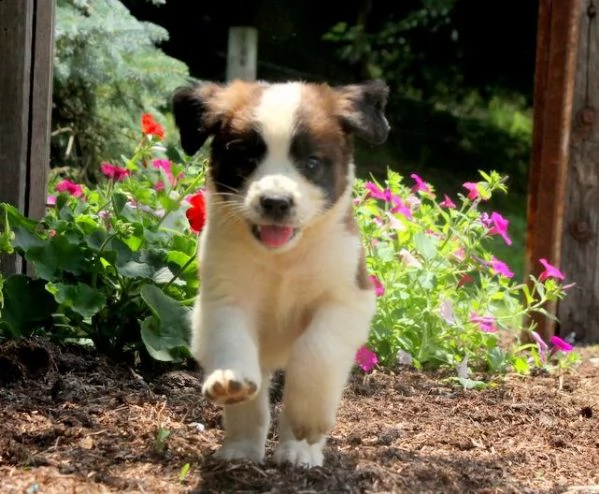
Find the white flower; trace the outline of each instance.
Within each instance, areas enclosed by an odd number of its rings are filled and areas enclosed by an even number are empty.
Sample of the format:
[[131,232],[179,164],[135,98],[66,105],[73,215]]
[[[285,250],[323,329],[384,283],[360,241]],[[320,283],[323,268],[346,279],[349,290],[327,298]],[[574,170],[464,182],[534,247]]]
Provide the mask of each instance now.
[[397,352],[397,362],[401,365],[406,365],[408,366],[412,364],[412,356],[407,352],[401,349]]

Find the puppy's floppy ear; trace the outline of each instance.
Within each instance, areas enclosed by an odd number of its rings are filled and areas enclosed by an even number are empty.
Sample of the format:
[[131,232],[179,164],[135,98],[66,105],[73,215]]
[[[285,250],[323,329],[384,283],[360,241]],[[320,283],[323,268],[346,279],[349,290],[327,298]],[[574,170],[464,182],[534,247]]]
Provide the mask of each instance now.
[[179,131],[182,149],[189,156],[194,155],[203,145],[210,135],[216,132],[220,123],[220,119],[213,109],[213,100],[222,87],[214,83],[203,83],[193,86],[176,88],[171,101],[175,123]]
[[380,80],[372,80],[357,84],[341,86],[335,88],[338,98],[338,107],[339,117],[345,129],[371,144],[381,144],[385,142],[390,131],[390,127],[384,113],[389,91],[387,84]]

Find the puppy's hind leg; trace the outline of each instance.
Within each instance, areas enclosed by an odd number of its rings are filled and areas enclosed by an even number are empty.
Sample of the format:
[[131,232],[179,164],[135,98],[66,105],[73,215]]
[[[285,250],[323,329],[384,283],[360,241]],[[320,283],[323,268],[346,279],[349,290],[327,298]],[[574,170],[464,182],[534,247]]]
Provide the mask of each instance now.
[[337,409],[359,345],[366,340],[374,304],[366,296],[363,305],[350,306],[343,304],[329,304],[318,311],[307,330],[294,344],[286,370],[285,385],[279,445],[275,453],[275,459],[278,463],[289,462],[295,465],[309,467],[322,465],[323,459],[322,450],[328,434],[335,424]]
[[264,457],[265,445],[270,422],[269,393],[269,375],[265,374],[262,377],[262,385],[256,397],[252,399],[236,405],[225,405],[224,412],[225,441],[215,455],[218,458],[226,460],[241,459],[248,459],[255,462],[262,462]]

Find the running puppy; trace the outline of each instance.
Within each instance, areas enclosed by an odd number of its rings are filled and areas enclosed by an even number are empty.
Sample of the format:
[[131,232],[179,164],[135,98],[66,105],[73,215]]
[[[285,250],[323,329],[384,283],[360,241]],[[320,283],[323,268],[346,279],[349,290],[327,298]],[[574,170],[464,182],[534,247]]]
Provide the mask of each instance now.
[[258,462],[263,460],[270,419],[268,393],[271,372],[277,369],[285,369],[283,408],[275,460],[309,467],[322,465],[325,440],[335,423],[337,409],[357,350],[366,340],[375,307],[375,295],[366,270],[362,244],[352,211],[352,187],[354,178],[353,135],[375,145],[387,140],[389,126],[384,114],[389,89],[381,80],[337,87],[301,82],[277,83],[235,81],[228,84],[207,83],[178,89],[173,96],[173,112],[184,152],[192,156],[212,137],[210,162],[207,174],[207,224],[201,238],[200,266],[201,288],[192,315],[192,353],[205,371],[203,394],[223,407],[226,438],[217,455],[224,459],[246,458]]

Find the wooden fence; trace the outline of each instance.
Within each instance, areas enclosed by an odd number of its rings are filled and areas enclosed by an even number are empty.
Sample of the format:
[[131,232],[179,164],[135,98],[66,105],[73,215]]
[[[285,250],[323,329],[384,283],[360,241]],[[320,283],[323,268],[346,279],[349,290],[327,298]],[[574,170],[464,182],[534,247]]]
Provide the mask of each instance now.
[[[54,26],[55,0],[0,0],[0,202],[9,202],[34,219],[43,216],[46,200],[46,187],[49,158]],[[5,274],[21,272],[24,268],[17,256],[0,256],[0,272]]]

